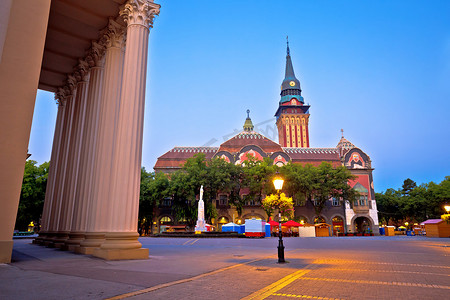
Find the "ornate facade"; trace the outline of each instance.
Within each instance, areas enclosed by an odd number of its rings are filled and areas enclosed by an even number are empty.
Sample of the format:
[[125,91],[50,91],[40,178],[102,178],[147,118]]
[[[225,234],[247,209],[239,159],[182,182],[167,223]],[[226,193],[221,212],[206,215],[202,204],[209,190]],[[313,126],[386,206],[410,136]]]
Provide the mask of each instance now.
[[[271,140],[254,130],[251,119],[248,115],[243,126],[243,131],[223,143],[218,147],[176,147],[159,157],[154,167],[155,172],[171,173],[181,168],[187,159],[198,153],[204,153],[207,160],[218,157],[234,164],[241,164],[245,162],[248,154],[260,160],[268,156],[277,166],[282,166],[291,161],[293,163],[319,165],[323,162],[329,162],[335,167],[343,165],[347,167],[353,175],[358,177],[348,184],[360,193],[360,198],[351,205],[348,200],[329,199],[321,216],[316,216],[313,204],[308,202],[305,204],[295,203],[295,217],[309,223],[325,222],[332,226],[333,233],[342,232],[370,232],[378,233],[378,220],[376,204],[374,193],[371,161],[369,156],[342,136],[335,148],[310,148],[309,141],[308,123],[309,117],[309,106],[305,105],[301,92],[299,79],[295,78],[288,45],[287,49],[285,78],[282,84],[281,98],[278,109],[275,115],[279,136],[279,143]],[[263,219],[268,219],[259,201],[245,203],[241,217],[228,203],[227,195],[219,193],[215,204],[219,215],[214,225],[220,228],[221,224],[233,221],[238,222],[251,217]],[[158,218],[154,221],[158,224],[173,224],[174,218],[171,214],[170,203],[160,206]]]

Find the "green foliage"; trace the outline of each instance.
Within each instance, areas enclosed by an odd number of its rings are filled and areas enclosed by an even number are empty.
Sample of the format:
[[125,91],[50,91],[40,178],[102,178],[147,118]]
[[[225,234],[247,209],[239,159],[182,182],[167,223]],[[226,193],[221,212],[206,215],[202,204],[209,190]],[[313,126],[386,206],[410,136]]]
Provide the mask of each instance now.
[[155,207],[166,197],[169,189],[169,181],[166,175],[162,173],[147,172],[143,166],[141,170],[140,199],[139,200],[139,218],[141,226],[146,232],[152,225],[152,221]]
[[304,205],[308,200],[314,205],[316,215],[319,216],[324,208],[327,201],[332,197],[348,200],[352,203],[358,193],[348,185],[348,181],[355,178],[345,167],[341,166],[334,169],[330,163],[324,162],[318,168],[308,164],[304,166],[299,164],[289,164],[281,168],[281,172],[285,178],[285,186],[284,190],[293,197],[298,205]]
[[242,188],[246,188],[249,192],[246,200],[254,200],[257,202],[262,200],[262,196],[275,192],[273,184],[272,179],[276,172],[277,167],[273,165],[273,161],[265,157],[263,161],[258,160],[254,157],[250,155],[247,155],[247,159],[242,167],[243,176],[242,177]]
[[381,223],[393,223],[399,225],[405,221],[412,222],[420,222],[432,218],[439,218],[444,212],[443,208],[444,204],[450,202],[450,176],[447,176],[439,185],[432,182],[417,186],[415,182],[408,178],[404,182],[401,189],[396,190],[392,189],[388,189],[383,193],[376,193],[375,195]]
[[45,162],[38,166],[36,161],[32,160],[27,160],[25,164],[24,174],[18,210],[16,221],[15,228],[21,231],[26,231],[29,223],[33,221],[38,226],[42,214],[49,167],[49,162]]

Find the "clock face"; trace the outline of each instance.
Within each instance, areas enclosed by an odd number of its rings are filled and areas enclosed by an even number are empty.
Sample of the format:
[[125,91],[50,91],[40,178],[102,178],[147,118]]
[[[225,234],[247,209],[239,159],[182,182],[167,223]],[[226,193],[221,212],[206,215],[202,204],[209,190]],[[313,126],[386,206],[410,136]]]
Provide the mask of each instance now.
[[289,82],[290,86],[295,86],[295,82],[293,81],[291,81]]

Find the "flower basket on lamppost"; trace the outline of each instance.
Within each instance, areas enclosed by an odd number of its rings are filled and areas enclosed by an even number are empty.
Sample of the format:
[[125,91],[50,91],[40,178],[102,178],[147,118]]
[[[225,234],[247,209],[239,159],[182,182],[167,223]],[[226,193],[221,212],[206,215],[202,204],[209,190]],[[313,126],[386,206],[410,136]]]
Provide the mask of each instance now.
[[286,197],[285,193],[280,193],[283,185],[284,181],[277,172],[277,174],[273,181],[274,186],[277,191],[277,194],[272,194],[265,197],[262,201],[262,206],[264,210],[265,210],[269,217],[276,208],[279,212],[279,233],[278,256],[278,263],[285,263],[284,254],[284,247],[282,237],[282,229],[281,220],[282,214],[285,216],[290,216],[293,211],[293,201],[291,197]]
[[446,212],[447,213],[443,215],[442,214],[441,219],[446,221],[448,225],[450,222],[450,205],[446,204],[445,203],[444,208]]
[[[282,235],[281,215],[281,209],[279,206],[279,234],[278,253],[278,263],[285,263],[284,254],[284,248],[285,248],[283,244]],[[277,176],[273,181],[275,189],[277,190],[277,195],[279,196],[281,190],[283,185],[284,181],[281,177]]]

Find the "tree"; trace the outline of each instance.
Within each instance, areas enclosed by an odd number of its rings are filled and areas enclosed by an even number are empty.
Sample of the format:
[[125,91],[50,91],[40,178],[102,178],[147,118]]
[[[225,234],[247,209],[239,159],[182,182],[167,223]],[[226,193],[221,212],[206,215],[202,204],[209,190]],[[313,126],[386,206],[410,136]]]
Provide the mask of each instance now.
[[282,216],[291,219],[293,215],[293,201],[291,197],[288,197],[283,193],[279,194],[272,194],[265,197],[262,201],[262,206],[264,210],[267,214],[269,219],[276,208],[277,209],[278,209]]
[[272,182],[272,178],[276,171],[277,167],[273,165],[273,161],[269,158],[264,158],[264,160],[257,160],[254,156],[247,154],[247,159],[242,167],[243,171],[242,183],[242,187],[248,189],[248,193],[245,200],[253,200],[257,202],[262,200],[262,196],[270,193],[274,191],[274,188]]
[[285,178],[285,190],[296,199],[296,203],[301,205],[308,201],[314,205],[316,215],[319,216],[324,208],[326,203],[330,198],[334,197],[339,199],[348,200],[352,203],[358,194],[348,185],[348,181],[356,178],[343,165],[333,169],[331,164],[323,161],[320,166],[316,167],[309,164],[305,165],[295,164],[290,163],[280,169]]
[[140,201],[139,202],[139,218],[142,230],[147,233],[152,226],[152,222],[154,214],[154,210],[156,206],[160,204],[161,200],[166,197],[169,189],[169,181],[166,175],[162,173],[147,172],[143,166],[141,170]]
[[399,220],[403,219],[403,214],[401,211],[402,204],[401,201],[402,194],[400,191],[392,189],[388,189],[383,193],[375,193],[375,198],[377,202],[377,207],[379,216],[381,222],[388,224],[391,222],[395,222],[396,224]]
[[402,186],[402,190],[403,194],[408,195],[410,191],[417,187],[416,182],[409,178],[407,178],[404,182]]
[[425,183],[417,186],[415,182],[408,178],[404,182],[401,189],[396,190],[392,189],[388,189],[383,193],[376,193],[377,206],[379,211],[380,221],[387,223],[393,223],[397,225],[401,224],[405,221],[412,222],[420,222],[430,218],[439,218],[443,211],[444,204],[449,202],[450,196],[450,176],[447,176],[441,183],[437,184],[433,182]]
[[36,161],[32,160],[27,160],[25,164],[24,174],[18,210],[15,227],[17,229],[23,231],[27,230],[28,223],[33,222],[39,226],[43,208],[49,167],[49,162],[45,162],[38,166]]
[[343,200],[348,200],[351,204],[355,200],[358,193],[349,186],[348,181],[357,178],[352,175],[348,169],[343,166],[339,166],[334,169],[331,164],[327,162],[322,162],[315,172],[313,182],[313,186],[314,206],[317,216],[320,216],[321,212],[325,206],[325,203],[331,198],[343,198]]

